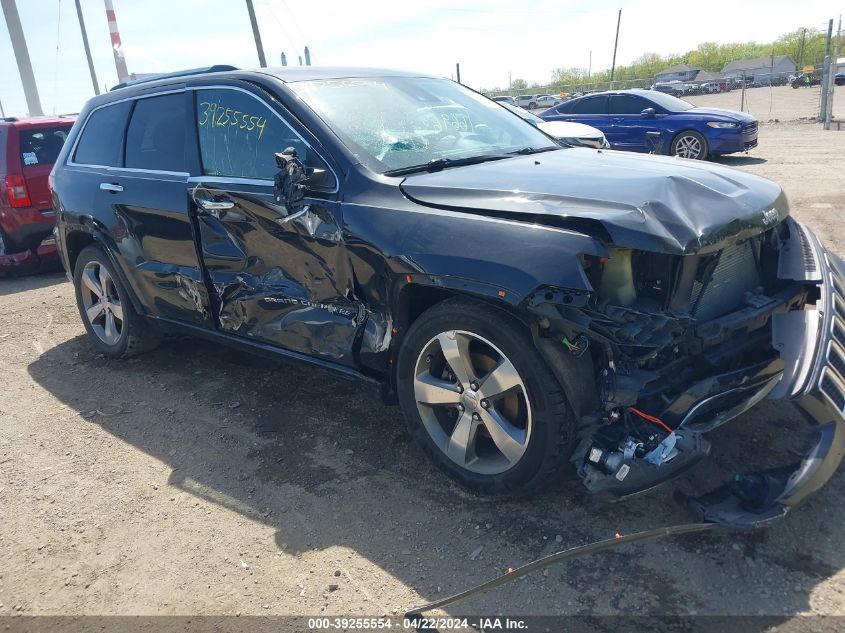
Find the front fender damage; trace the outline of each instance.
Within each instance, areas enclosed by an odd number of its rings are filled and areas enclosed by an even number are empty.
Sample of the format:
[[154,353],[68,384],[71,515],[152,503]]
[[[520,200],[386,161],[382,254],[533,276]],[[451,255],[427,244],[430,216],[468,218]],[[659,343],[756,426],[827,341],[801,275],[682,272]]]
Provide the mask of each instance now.
[[[681,285],[686,278],[693,298],[685,304],[678,289],[653,295],[661,301],[636,300],[620,306],[593,292],[542,289],[527,299],[526,308],[537,319],[538,346],[548,360],[568,393],[573,395],[580,424],[572,461],[588,493],[609,502],[624,499],[670,480],[692,467],[711,451],[704,435],[767,398],[792,400],[816,430],[814,445],[803,460],[783,467],[737,474],[717,490],[697,498],[677,497],[698,519],[745,530],[769,524],[819,489],[835,472],[845,450],[845,267],[800,226],[790,218],[750,247],[759,275],[747,293],[736,293],[719,260],[735,274],[742,261],[734,254],[717,254],[715,262],[691,259],[677,262],[674,279]],[[591,368],[592,385],[572,380],[572,361]],[[707,305],[698,305],[712,279],[723,285]],[[732,295],[737,303],[722,310],[714,303]],[[684,270],[691,261],[697,272],[687,275]],[[651,278],[650,288],[666,289]],[[776,271],[766,278],[764,268]],[[597,277],[587,273],[596,288]]]

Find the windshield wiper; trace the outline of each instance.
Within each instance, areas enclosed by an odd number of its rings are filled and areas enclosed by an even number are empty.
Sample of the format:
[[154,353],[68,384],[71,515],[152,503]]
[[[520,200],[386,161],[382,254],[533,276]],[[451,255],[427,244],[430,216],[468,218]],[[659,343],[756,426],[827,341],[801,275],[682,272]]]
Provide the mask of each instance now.
[[423,164],[409,166],[390,170],[383,172],[383,175],[390,176],[396,176],[428,171],[430,172],[439,171],[446,168],[476,164],[494,160],[510,158],[514,155],[509,153],[507,154],[486,154],[461,158],[437,158]]
[[545,152],[554,150],[559,149],[559,146],[550,146],[538,148],[528,146],[508,153],[515,155],[526,155]]

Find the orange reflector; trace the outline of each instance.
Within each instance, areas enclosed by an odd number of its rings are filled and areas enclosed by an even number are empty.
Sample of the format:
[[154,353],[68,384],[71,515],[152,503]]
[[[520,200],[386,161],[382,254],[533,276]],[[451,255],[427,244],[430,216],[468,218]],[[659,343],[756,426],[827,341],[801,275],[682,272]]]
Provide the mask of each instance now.
[[407,274],[405,278],[407,283],[411,283],[412,282],[412,278],[411,275]]
[[498,296],[503,298],[504,296],[505,298],[506,292],[503,290],[499,290],[498,292]]

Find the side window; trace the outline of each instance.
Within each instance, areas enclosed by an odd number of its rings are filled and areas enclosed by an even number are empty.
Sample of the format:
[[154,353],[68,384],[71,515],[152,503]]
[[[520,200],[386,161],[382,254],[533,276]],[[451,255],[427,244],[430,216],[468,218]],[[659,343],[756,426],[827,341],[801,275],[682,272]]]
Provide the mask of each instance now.
[[558,105],[556,111],[560,114],[567,114],[571,112],[572,104],[571,100]]
[[634,114],[639,115],[645,109],[652,106],[645,100],[640,97],[632,95],[615,95],[610,98],[610,105],[609,110],[611,114]]
[[160,96],[138,99],[133,110],[126,137],[125,166],[129,168],[179,172],[186,172],[185,150],[186,144],[185,123],[186,117],[184,92]]
[[127,101],[116,104],[105,106],[93,112],[88,119],[83,130],[73,158],[74,162],[82,164],[118,167],[120,163],[121,145],[131,102]]
[[578,100],[572,103],[570,113],[577,114],[605,114],[605,105],[607,101],[605,97],[589,97]]
[[311,156],[305,143],[271,110],[259,100],[243,92],[225,89],[196,90],[196,113],[203,175],[272,180],[278,171],[274,154],[293,146],[303,163],[312,167],[316,157]]

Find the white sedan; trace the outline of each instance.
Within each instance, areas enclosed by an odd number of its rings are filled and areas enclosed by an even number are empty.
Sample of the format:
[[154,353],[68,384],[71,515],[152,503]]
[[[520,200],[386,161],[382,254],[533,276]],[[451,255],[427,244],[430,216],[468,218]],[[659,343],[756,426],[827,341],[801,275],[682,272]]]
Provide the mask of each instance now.
[[560,121],[546,121],[535,115],[521,108],[505,103],[499,103],[504,107],[559,141],[565,145],[570,146],[592,147],[599,149],[609,149],[610,146],[604,134],[599,129],[581,123]]

